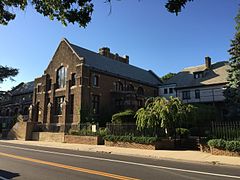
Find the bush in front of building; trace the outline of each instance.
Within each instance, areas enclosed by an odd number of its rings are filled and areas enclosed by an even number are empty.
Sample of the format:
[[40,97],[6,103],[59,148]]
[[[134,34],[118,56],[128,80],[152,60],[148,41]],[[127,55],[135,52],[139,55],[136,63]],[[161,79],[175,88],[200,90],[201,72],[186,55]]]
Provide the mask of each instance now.
[[239,139],[237,142],[237,140],[229,141],[222,139],[212,139],[208,141],[208,145],[213,148],[221,149],[222,150],[226,150],[232,152],[240,152],[240,143]]
[[140,137],[128,135],[129,136],[120,136],[110,135],[106,135],[105,137],[104,135],[104,140],[115,142],[127,142],[131,143],[148,144],[152,144],[160,140],[159,138],[155,137],[150,137],[138,136]]
[[122,112],[117,113],[112,116],[112,123],[118,124],[125,123],[130,123],[134,122],[135,123],[136,121],[134,117],[135,116],[135,112],[134,111],[129,109],[130,110],[126,110]]

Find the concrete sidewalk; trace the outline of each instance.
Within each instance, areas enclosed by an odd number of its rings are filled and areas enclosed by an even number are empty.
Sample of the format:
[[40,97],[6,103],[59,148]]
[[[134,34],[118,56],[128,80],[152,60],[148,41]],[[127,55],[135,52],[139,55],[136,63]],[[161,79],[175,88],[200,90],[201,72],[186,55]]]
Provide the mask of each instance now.
[[175,160],[184,161],[189,161],[201,163],[205,163],[218,164],[229,165],[240,166],[240,157],[220,156],[212,155],[209,153],[205,153],[198,151],[183,150],[179,151],[175,150],[152,150],[134,149],[130,148],[110,147],[102,145],[94,145],[76,144],[58,143],[54,142],[34,141],[11,140],[0,140],[0,142],[2,142],[12,144],[34,145],[35,146],[48,147],[64,149],[76,150],[81,151],[98,152],[115,154],[120,155],[140,157],[148,158],[163,159]]

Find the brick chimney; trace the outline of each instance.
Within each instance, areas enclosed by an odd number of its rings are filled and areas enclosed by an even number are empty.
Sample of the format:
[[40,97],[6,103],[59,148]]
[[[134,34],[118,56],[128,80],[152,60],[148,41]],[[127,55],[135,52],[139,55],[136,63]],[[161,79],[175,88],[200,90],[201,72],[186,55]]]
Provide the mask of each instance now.
[[206,69],[211,69],[211,58],[207,56],[206,58],[205,56],[205,65]]
[[106,47],[104,47],[99,49],[99,54],[103,56],[107,57],[113,60],[122,62],[128,64],[129,64],[129,56],[126,55],[125,57],[122,57],[117,54],[118,53],[114,54],[110,52],[110,48]]
[[104,56],[109,57],[110,52],[110,48],[106,47],[103,47],[99,49],[99,54],[103,55]]

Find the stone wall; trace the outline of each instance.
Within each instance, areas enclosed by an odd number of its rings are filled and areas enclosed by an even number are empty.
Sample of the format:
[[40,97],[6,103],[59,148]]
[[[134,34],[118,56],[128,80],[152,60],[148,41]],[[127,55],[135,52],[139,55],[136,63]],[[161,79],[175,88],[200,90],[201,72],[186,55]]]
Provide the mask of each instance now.
[[43,132],[33,132],[32,135],[32,140],[42,141],[53,142],[64,142],[64,133],[59,133]]
[[99,136],[79,136],[69,135],[65,135],[65,143],[70,143],[83,144],[98,145],[103,145],[104,143],[103,138]]
[[17,122],[12,128],[8,134],[7,137],[9,139],[13,139],[26,140],[30,140],[32,135],[32,131],[34,126],[34,123],[32,122]]

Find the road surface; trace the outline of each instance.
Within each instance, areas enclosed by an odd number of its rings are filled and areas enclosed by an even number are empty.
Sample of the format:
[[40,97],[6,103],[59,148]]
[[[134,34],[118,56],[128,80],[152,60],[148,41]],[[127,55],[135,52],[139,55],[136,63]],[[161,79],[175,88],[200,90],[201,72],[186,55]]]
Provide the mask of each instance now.
[[184,179],[195,180],[205,180],[209,179],[213,180],[226,179],[240,179],[240,165],[239,167],[205,164],[181,162],[180,161],[160,160],[122,156],[109,154],[101,152],[97,153],[89,152],[84,152],[43,147],[21,145],[4,143],[0,142],[0,180],[16,179],[27,180],[94,180],[111,179],[134,180],[140,179],[153,180],[180,180]]

